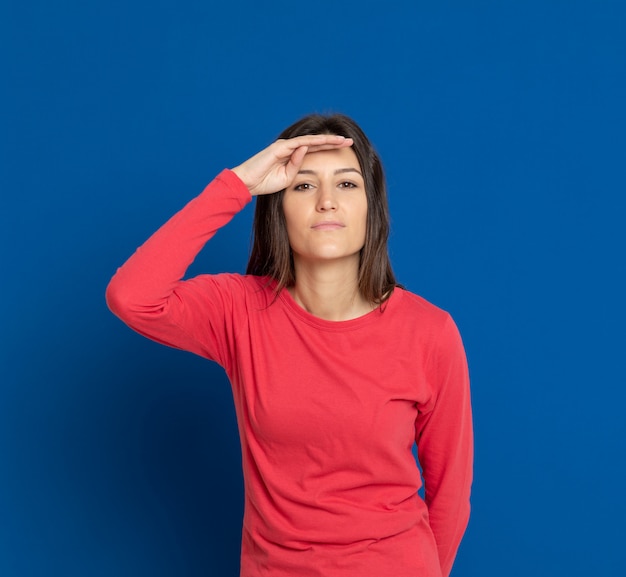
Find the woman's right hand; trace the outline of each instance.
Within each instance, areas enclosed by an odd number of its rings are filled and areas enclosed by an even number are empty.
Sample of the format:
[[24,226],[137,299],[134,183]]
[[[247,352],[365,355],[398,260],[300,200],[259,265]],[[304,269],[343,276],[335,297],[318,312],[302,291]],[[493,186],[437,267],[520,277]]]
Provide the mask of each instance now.
[[280,139],[236,167],[232,169],[248,188],[252,196],[275,193],[287,187],[295,178],[306,154],[326,150],[337,149],[352,146],[352,139],[336,135],[321,134],[300,136],[288,139]]

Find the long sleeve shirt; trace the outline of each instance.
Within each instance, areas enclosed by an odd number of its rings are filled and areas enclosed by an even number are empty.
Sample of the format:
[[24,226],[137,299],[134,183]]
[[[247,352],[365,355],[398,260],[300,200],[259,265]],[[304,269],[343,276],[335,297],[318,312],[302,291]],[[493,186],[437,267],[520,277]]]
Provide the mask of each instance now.
[[[248,190],[232,171],[225,170],[200,194],[149,238],[117,272],[106,290],[110,309],[134,330],[158,342],[192,352],[222,365],[232,385],[242,449],[245,495],[241,558],[241,577],[447,577],[468,521],[473,455],[471,409],[467,366],[461,338],[450,315],[418,296],[398,287],[380,307],[352,321],[328,321],[314,316],[299,306],[286,289],[277,294],[271,278],[232,274],[202,275],[183,281],[186,270],[207,241],[252,199]],[[426,497],[417,494],[423,481],[411,450],[416,441]]]

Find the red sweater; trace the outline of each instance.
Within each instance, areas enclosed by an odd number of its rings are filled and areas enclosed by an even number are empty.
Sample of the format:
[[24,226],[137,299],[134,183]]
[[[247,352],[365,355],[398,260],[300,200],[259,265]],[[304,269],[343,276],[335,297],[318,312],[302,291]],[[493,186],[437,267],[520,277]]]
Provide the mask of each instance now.
[[[397,288],[383,306],[359,318],[340,322],[321,320],[302,309],[285,290],[274,300],[273,285],[263,278],[231,274],[205,275],[181,281],[190,263],[212,235],[252,199],[247,189],[233,172],[225,170],[196,198],[158,230],[117,272],[106,291],[109,308],[136,331],[163,344],[190,351],[219,363],[226,371],[232,384],[241,441],[245,489],[241,563],[241,577],[447,577],[468,521],[472,463],[472,426],[467,366],[460,337],[451,316],[416,295]],[[418,494],[422,479],[410,449],[416,440],[425,486],[425,502]]]

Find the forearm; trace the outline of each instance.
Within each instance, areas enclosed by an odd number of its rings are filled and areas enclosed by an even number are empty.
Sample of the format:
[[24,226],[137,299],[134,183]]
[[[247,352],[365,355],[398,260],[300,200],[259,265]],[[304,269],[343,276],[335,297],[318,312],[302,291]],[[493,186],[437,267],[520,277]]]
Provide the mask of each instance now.
[[447,577],[450,573],[460,544],[468,524],[470,511],[471,464],[468,459],[465,474],[459,479],[451,480],[448,487],[442,486],[434,497],[429,495],[427,499],[429,514],[429,522],[437,544],[443,577]]

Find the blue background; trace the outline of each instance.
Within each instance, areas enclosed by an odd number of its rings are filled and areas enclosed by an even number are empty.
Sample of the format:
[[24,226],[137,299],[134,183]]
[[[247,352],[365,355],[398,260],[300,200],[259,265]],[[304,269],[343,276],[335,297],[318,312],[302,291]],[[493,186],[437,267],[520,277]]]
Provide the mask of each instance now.
[[[2,306],[0,413],[0,576],[237,575],[242,502],[240,452],[229,384],[220,368],[189,354],[164,348],[132,333],[105,309],[104,288],[115,270],[157,227],[205,186],[222,168],[234,166],[273,140],[284,127],[306,113],[339,111],[353,116],[372,138],[386,166],[393,217],[391,251],[397,276],[407,287],[453,313],[464,337],[471,368],[476,435],[476,461],[472,519],[452,574],[456,576],[624,575],[625,496],[624,249],[626,130],[626,7],[623,2],[596,0],[317,2],[7,1],[0,6],[1,99],[0,114]],[[247,207],[199,257],[190,272],[244,271],[253,209]]]

